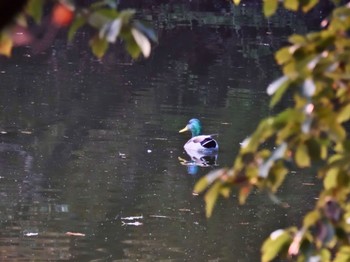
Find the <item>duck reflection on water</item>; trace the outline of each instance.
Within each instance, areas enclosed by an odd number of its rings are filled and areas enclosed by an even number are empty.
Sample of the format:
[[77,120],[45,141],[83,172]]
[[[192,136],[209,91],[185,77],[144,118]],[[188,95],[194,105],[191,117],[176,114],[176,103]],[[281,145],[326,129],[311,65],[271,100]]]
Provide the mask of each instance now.
[[190,158],[190,160],[187,160],[183,158],[179,157],[178,158],[180,162],[181,165],[187,166],[187,170],[188,174],[193,175],[197,174],[200,166],[205,168],[218,166],[217,165],[218,152],[207,154],[196,151],[184,149]]

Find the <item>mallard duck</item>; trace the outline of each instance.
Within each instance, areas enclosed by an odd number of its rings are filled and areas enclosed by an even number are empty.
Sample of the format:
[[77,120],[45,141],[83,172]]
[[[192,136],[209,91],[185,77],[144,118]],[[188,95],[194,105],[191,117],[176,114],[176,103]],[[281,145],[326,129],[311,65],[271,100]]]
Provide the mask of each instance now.
[[212,138],[212,135],[201,135],[201,122],[197,119],[194,118],[190,120],[189,121],[185,128],[182,129],[178,132],[181,133],[187,131],[191,131],[192,135],[192,138],[184,145],[184,149],[187,151],[192,151],[201,152],[206,154],[215,153],[218,151],[218,145],[217,141]]

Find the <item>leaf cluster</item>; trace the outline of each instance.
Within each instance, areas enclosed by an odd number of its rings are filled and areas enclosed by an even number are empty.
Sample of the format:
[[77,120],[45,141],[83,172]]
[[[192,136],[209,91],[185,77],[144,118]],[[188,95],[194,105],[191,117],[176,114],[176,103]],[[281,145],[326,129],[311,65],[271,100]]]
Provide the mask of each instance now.
[[[262,261],[270,261],[279,255],[300,261],[313,259],[325,261],[350,261],[350,204],[348,200],[350,195],[350,142],[346,126],[350,119],[350,3],[335,8],[329,18],[322,22],[323,27],[320,31],[301,35],[296,34],[289,37],[289,45],[276,52],[275,59],[284,74],[268,86],[267,92],[271,97],[271,107],[275,106],[287,92],[292,96],[293,105],[276,115],[262,120],[252,135],[242,142],[240,151],[231,168],[217,170],[200,179],[193,190],[197,193],[205,192],[206,214],[210,217],[218,196],[228,197],[235,187],[238,191],[239,201],[242,205],[254,188],[266,191],[272,194],[277,191],[292,167],[307,168],[315,164],[322,167],[317,172],[324,185],[314,209],[305,216],[301,228],[293,227],[273,232],[262,247]],[[274,14],[280,2],[287,9],[307,11],[317,4],[317,0],[301,1],[291,1],[264,0],[264,13],[268,16]]]
[[83,27],[89,27],[93,29],[95,33],[92,37],[89,42],[92,52],[96,57],[101,58],[107,52],[109,45],[117,43],[118,39],[124,42],[126,50],[130,54],[132,58],[138,58],[141,54],[145,57],[149,57],[152,49],[151,42],[157,42],[157,37],[154,30],[135,19],[135,11],[131,9],[122,10],[118,10],[115,1],[107,0],[96,1],[88,7],[81,7],[77,5],[72,1],[65,0],[65,1],[54,0],[50,1],[38,0],[28,0],[26,8],[15,17],[15,23],[11,23],[8,27],[2,30],[0,34],[0,54],[10,56],[14,45],[17,45],[15,36],[19,27],[25,32],[26,39],[25,43],[35,43],[35,38],[30,32],[28,20],[32,20],[39,25],[43,20],[43,11],[47,5],[50,9],[50,23],[46,26],[48,31],[53,31],[60,27],[69,26],[68,35],[68,40],[72,41],[77,31]]

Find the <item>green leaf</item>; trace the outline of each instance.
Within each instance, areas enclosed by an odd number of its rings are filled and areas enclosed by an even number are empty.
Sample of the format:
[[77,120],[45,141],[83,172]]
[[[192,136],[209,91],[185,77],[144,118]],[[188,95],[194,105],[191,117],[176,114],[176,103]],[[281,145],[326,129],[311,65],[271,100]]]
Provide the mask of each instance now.
[[97,35],[90,40],[90,45],[92,49],[93,54],[97,57],[100,58],[104,55],[108,47],[108,42],[104,39],[99,38]]
[[296,45],[302,45],[306,43],[306,39],[305,36],[297,34],[292,34],[292,35],[288,37],[288,41],[293,44]]
[[73,39],[75,35],[77,30],[85,24],[86,20],[86,18],[80,15],[77,15],[71,25],[68,32],[68,40],[70,43]]
[[110,22],[111,22],[112,19],[108,17],[100,10],[98,11],[93,12],[88,16],[87,23],[93,27],[99,30],[106,24]]
[[319,1],[320,0],[300,0],[301,7],[304,13],[305,11],[305,13],[311,10]]
[[138,58],[141,53],[141,51],[139,47],[135,41],[134,39],[132,40],[128,40],[126,43],[126,48],[128,52],[134,59]]
[[274,81],[268,86],[267,90],[267,94],[271,96],[272,95],[276,92],[277,92],[278,89],[282,87],[281,86],[287,82],[288,82],[289,78],[287,76],[283,76],[279,78]]
[[339,250],[336,254],[335,259],[332,261],[337,262],[343,262],[350,261],[350,246],[346,245],[345,246],[341,246],[339,249]]
[[110,43],[115,43],[120,32],[122,28],[122,19],[118,18],[110,22],[105,24],[100,30],[99,32],[99,36],[100,38],[104,38]]
[[284,94],[286,92],[290,85],[290,81],[285,81],[280,85],[272,97],[270,101],[269,107],[270,105],[271,109],[273,107],[280,101]]
[[289,233],[284,230],[280,229],[275,231],[270,235],[270,236],[263,244],[261,251],[262,251],[262,262],[267,262],[273,260],[280,253],[281,253],[286,250],[291,243],[292,239]]
[[124,24],[128,24],[132,18],[133,18],[135,14],[135,10],[131,9],[127,9],[123,10],[120,14],[120,18],[122,18]]
[[109,8],[104,8],[96,10],[96,13],[110,20],[116,19],[120,14],[117,10]]
[[295,154],[295,158],[296,164],[300,167],[306,167],[310,166],[310,157],[307,146],[303,143],[300,143],[297,147]]
[[318,160],[322,159],[321,156],[321,145],[319,141],[315,139],[310,139],[306,141],[306,145],[308,149],[309,154],[312,160]]
[[248,185],[246,185],[240,188],[239,193],[239,204],[244,204],[252,189],[252,187],[249,183]]
[[278,5],[278,0],[263,0],[263,11],[265,16],[267,17],[271,16],[276,12]]
[[283,3],[285,8],[293,11],[297,11],[298,9],[298,3],[299,5],[298,1],[294,0],[284,0]]
[[337,122],[340,123],[348,121],[350,118],[350,104],[346,104],[348,105],[342,107],[338,113],[337,116]]
[[212,171],[205,176],[200,179],[195,185],[194,190],[194,192],[198,194],[202,192],[210,185],[214,182],[220,177],[225,174],[227,174],[228,170],[227,168],[223,168],[221,169],[217,169]]
[[135,21],[132,26],[144,34],[150,39],[154,42],[157,42],[158,40],[157,36],[155,32],[152,28],[146,26],[142,23],[138,21]]
[[44,0],[30,0],[27,5],[26,10],[26,11],[29,15],[33,17],[34,21],[38,24],[40,23],[42,16],[43,12],[43,8]]
[[335,167],[330,169],[329,169],[326,174],[326,178],[325,176],[323,183],[326,190],[330,189],[335,188],[338,186],[338,178],[339,168]]
[[285,154],[287,150],[288,146],[288,144],[284,142],[275,149],[274,150],[269,158],[261,164],[260,164],[258,177],[267,178],[271,169],[276,161],[285,157]]
[[321,215],[319,211],[318,210],[314,210],[310,212],[304,217],[303,224],[304,228],[308,228],[314,226],[319,219],[320,219]]
[[280,49],[275,53],[275,58],[278,64],[280,65],[284,64],[292,59],[292,56],[290,52],[290,48],[288,47],[284,47]]
[[323,248],[322,250],[321,248],[320,255],[321,260],[319,261],[331,261],[331,257],[332,257],[331,253],[327,248]]
[[276,192],[277,190],[281,185],[285,179],[285,178],[288,173],[288,169],[283,165],[281,161],[279,162],[278,162],[272,167],[270,172],[270,176],[268,177],[271,184],[271,188],[272,192]]
[[229,197],[231,192],[231,188],[228,186],[222,186],[220,189],[220,193],[223,197],[227,198]]
[[204,200],[205,198],[206,208],[206,217],[210,217],[212,213],[214,206],[217,200],[218,196],[220,192],[220,189],[222,185],[220,181],[216,181],[210,188],[205,195]]
[[12,52],[13,45],[13,41],[11,37],[7,34],[3,33],[1,34],[0,35],[0,55],[4,55],[8,57],[10,57]]
[[201,178],[200,178],[196,183],[194,187],[194,193],[198,194],[204,191],[209,185],[209,184],[208,180],[206,176],[205,176]]
[[131,30],[131,34],[133,35],[135,42],[136,42],[145,58],[149,57],[149,56],[151,52],[151,46],[150,42],[146,36],[138,30],[136,28],[132,28]]
[[343,128],[341,124],[340,124],[335,121],[332,122],[329,127],[330,129],[330,135],[331,135],[333,140],[339,141],[343,141],[346,137],[346,132],[344,128]]

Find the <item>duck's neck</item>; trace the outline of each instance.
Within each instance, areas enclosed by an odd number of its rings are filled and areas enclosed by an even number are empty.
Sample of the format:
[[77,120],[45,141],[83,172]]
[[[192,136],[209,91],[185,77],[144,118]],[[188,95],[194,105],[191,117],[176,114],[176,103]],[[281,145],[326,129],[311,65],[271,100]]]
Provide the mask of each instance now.
[[201,127],[199,126],[193,126],[191,129],[192,137],[199,136],[201,133]]

